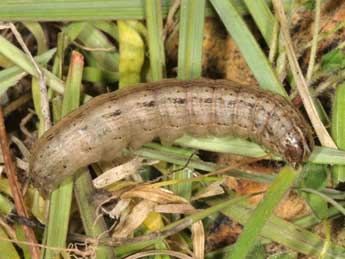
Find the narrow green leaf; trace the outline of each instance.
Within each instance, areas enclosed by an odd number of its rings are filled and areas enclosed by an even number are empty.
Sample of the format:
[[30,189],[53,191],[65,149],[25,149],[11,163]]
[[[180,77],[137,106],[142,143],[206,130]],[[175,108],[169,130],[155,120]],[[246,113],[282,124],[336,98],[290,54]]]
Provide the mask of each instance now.
[[255,241],[259,235],[263,227],[269,219],[273,212],[276,207],[285,194],[292,185],[299,173],[288,167],[284,167],[280,172],[278,176],[272,183],[269,188],[265,194],[264,199],[258,205],[251,216],[246,223],[242,232],[237,240],[236,244],[232,253],[231,252],[231,257],[241,259],[241,258],[245,259],[248,254],[251,250],[253,246]]
[[[318,257],[323,250],[325,241],[317,235],[298,226],[292,223],[272,215],[268,222],[266,223],[261,232],[261,236],[281,244],[295,251],[311,256]],[[222,213],[241,224],[246,224],[251,215],[252,210],[250,205],[244,205],[232,204],[222,211]],[[326,258],[342,258],[345,252],[344,248],[333,243],[329,243],[329,248],[326,252]],[[220,258],[214,256],[205,258]],[[210,202],[211,206],[215,204],[214,202]],[[230,247],[231,251],[232,247]]]
[[8,216],[12,211],[14,209],[15,209],[13,202],[9,200],[10,199],[5,196],[6,195],[1,194],[0,197],[0,212],[4,215]]
[[[338,85],[333,103],[332,124],[332,135],[337,146],[341,149],[345,149],[345,101],[344,103],[345,97],[345,84]],[[335,184],[345,181],[345,166],[333,166],[333,179]]]
[[92,23],[97,29],[101,30],[111,36],[114,40],[119,41],[118,29],[116,25],[113,21],[96,21]]
[[[186,200],[190,200],[192,192],[192,182],[183,182],[181,183],[175,184],[171,186],[171,190],[176,194],[180,196],[185,198]],[[172,176],[172,180],[189,179],[193,177],[193,170],[192,170],[189,168],[184,168],[184,169],[174,173]],[[175,167],[174,167],[175,170],[179,168]]]
[[[217,138],[213,137],[205,138],[194,138],[189,135],[186,135],[181,138],[175,141],[176,144],[186,147],[224,153],[229,153],[251,157],[261,157],[267,155],[265,151],[262,147],[255,143],[251,142],[238,138],[231,137]],[[345,165],[345,151],[325,147],[315,146],[313,151],[308,161],[313,163],[322,164],[334,164]],[[278,159],[278,157],[273,157],[273,159]]]
[[202,49],[204,21],[205,4],[205,0],[182,0],[180,10],[181,10],[180,23],[179,41],[178,58],[178,78],[184,80],[188,79],[189,80],[201,77],[202,64]]
[[77,38],[81,41],[84,46],[91,49],[91,53],[97,61],[98,63],[103,69],[111,71],[118,71],[119,56],[114,45],[107,38],[103,33],[90,23],[86,23],[83,27]]
[[48,48],[46,36],[40,23],[36,22],[32,22],[26,21],[28,22],[23,22],[23,25],[33,34],[37,44],[37,52],[38,54],[42,54],[47,51],[47,46]]
[[[9,68],[1,70],[0,73],[0,95],[5,92],[8,88],[14,85],[27,74],[22,68],[17,66],[14,66]],[[54,49],[49,50],[41,55],[40,55],[34,58],[38,63],[43,65],[47,63],[52,58],[56,51],[55,47]]]
[[266,1],[262,0],[250,1],[252,0],[244,0],[245,3],[250,13],[254,19],[258,27],[268,46],[270,46],[272,39],[273,26],[275,21],[274,15],[272,13]]
[[83,80],[86,81],[97,83],[101,83],[105,84],[107,83],[114,82],[118,81],[119,77],[119,73],[117,72],[112,72],[104,70],[94,67],[85,67],[83,75]]
[[[0,3],[0,20],[5,21],[22,21],[26,20],[33,21],[69,21],[92,20],[134,19],[145,19],[144,1],[140,0],[100,0],[96,1],[92,0],[71,0],[67,1],[63,0],[42,0],[38,1],[32,0],[23,1],[13,0],[2,0]],[[169,10],[172,0],[162,0],[162,12],[165,18]],[[241,0],[234,0],[237,9],[242,15],[247,13],[246,7]],[[212,8],[208,8],[206,14],[207,15],[213,14]],[[288,2],[292,0],[284,0],[284,2]]]
[[[89,170],[86,168],[80,170],[79,174],[75,177],[75,184],[74,191],[76,199],[80,213],[86,235],[91,237],[96,238],[100,236],[105,237],[109,237],[109,235],[105,233],[108,229],[103,218],[104,217],[98,217],[96,213],[96,207],[91,201],[95,194],[95,190],[93,186],[92,181]],[[96,254],[97,258],[111,259],[116,257],[112,247],[104,246],[97,246],[96,250]]]
[[[10,42],[6,39],[4,37],[0,36],[0,53],[7,57],[9,59],[14,63],[21,68],[26,72],[36,77],[38,77],[38,73],[28,56]],[[42,70],[45,76],[47,84],[53,89],[59,93],[63,93],[64,87],[64,83],[53,74],[47,70],[43,68],[42,69]]]
[[163,29],[163,25],[161,9],[160,0],[146,0],[145,3],[146,20],[148,32],[148,40],[150,59],[150,66],[152,78],[153,81],[159,80],[163,79],[166,75],[165,57],[163,39],[162,41]]
[[0,238],[2,239],[1,243],[0,241],[0,249],[1,253],[0,255],[0,259],[4,259],[8,258],[19,259],[20,257],[17,252],[13,244],[9,241],[7,241],[3,240],[4,239],[9,239],[9,238],[6,233],[3,229],[4,228],[0,227]]
[[262,88],[272,91],[287,97],[287,93],[280,83],[275,73],[257,42],[240,15],[237,11],[232,1],[226,0],[211,0],[212,5],[213,5],[228,31],[231,35],[251,70]]
[[[52,192],[49,211],[49,215],[47,233],[47,245],[54,247],[65,247],[66,243],[72,197],[73,185],[73,178],[71,177],[63,182],[57,189]],[[81,81],[84,63],[82,55],[75,51],[72,54],[71,61],[67,78],[66,85],[62,108],[62,116],[66,115],[70,112],[78,107],[80,103],[80,97]],[[60,251],[46,249],[44,258],[56,258]]]

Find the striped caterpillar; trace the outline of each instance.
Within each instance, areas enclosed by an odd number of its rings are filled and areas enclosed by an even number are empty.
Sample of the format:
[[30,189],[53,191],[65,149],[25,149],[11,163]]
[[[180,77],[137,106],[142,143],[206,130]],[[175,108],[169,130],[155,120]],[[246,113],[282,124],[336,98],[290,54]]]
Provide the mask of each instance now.
[[30,163],[30,172],[34,184],[44,196],[48,195],[52,190],[68,176],[72,175],[80,168],[96,162],[110,160],[121,156],[121,151],[127,147],[137,149],[144,144],[154,139],[159,138],[163,144],[169,144],[186,133],[196,136],[223,136],[230,135],[249,139],[262,145],[273,153],[281,155],[287,162],[295,166],[306,160],[310,155],[313,145],[313,140],[310,128],[298,111],[286,100],[282,97],[273,93],[254,88],[244,88],[229,81],[204,79],[188,81],[180,81],[173,79],[167,79],[162,81],[143,84],[130,88],[98,96],[65,117],[41,137],[34,149]]

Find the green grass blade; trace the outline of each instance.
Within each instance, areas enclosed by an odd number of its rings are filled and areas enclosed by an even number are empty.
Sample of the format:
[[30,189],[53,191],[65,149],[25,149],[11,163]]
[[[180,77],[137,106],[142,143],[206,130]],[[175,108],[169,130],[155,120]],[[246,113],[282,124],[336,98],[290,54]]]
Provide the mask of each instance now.
[[[211,151],[225,153],[229,153],[246,156],[253,157],[261,157],[267,155],[264,149],[260,146],[258,144],[241,139],[232,137],[220,138],[211,137],[209,138],[194,138],[188,135],[186,135],[181,138],[175,141],[176,144],[186,147]],[[312,163],[323,164],[330,164],[345,165],[345,151],[330,148],[315,146],[313,151],[308,161]],[[273,157],[273,159],[280,159],[277,157]]]
[[[49,215],[47,233],[47,245],[54,247],[65,247],[66,243],[72,197],[73,185],[73,178],[70,177],[63,182],[57,189],[52,192],[49,211]],[[62,108],[62,116],[66,115],[74,109],[78,108],[80,101],[80,94],[82,73],[84,64],[82,55],[73,51],[68,74]],[[45,258],[57,258],[59,251],[46,249]]]
[[[38,77],[38,73],[30,60],[28,56],[2,36],[0,36],[0,53],[2,54],[9,59],[14,63],[21,68],[26,72],[36,77]],[[63,93],[64,89],[64,83],[53,74],[47,70],[43,68],[42,69],[42,70],[45,76],[47,84],[54,90],[60,93]]]
[[[119,56],[114,45],[110,42],[104,34],[96,28],[90,23],[86,23],[77,38],[81,41],[83,45],[87,47],[95,50],[91,52],[97,62],[103,69],[111,71],[118,71],[119,60]],[[115,49],[111,51],[100,50],[98,49]]]
[[23,25],[33,34],[37,44],[37,53],[40,54],[41,54],[47,51],[47,41],[45,33],[40,23],[36,22],[23,22]]
[[116,25],[113,21],[96,21],[92,23],[97,29],[101,30],[111,36],[114,40],[119,41],[118,29]]
[[254,19],[258,27],[268,46],[270,46],[272,39],[273,26],[275,21],[274,15],[272,13],[266,1],[262,0],[250,1],[252,0],[244,0],[245,3],[250,13]]
[[[92,181],[89,170],[86,168],[80,170],[79,174],[75,177],[75,184],[74,191],[76,199],[82,220],[84,229],[86,234],[91,237],[96,238],[102,235],[102,237],[110,237],[106,234],[107,228],[103,217],[97,217],[96,212],[96,207],[91,201],[95,194],[95,190],[93,186]],[[102,246],[97,246],[96,251],[96,258],[109,259],[115,258],[114,252],[112,247]]]
[[294,182],[298,175],[298,172],[288,167],[284,167],[271,185],[265,194],[263,201],[260,202],[256,208],[253,213],[244,226],[244,228],[236,242],[234,249],[231,255],[232,258],[245,259],[254,245],[256,240],[260,233],[263,227],[269,219],[277,205]]
[[[145,9],[143,0],[100,0],[96,1],[92,0],[42,0],[38,1],[32,0],[21,1],[15,0],[2,0],[0,3],[0,20],[5,21],[58,21],[102,20],[125,19],[145,19]],[[234,0],[237,10],[242,14],[247,14],[247,9],[242,0]],[[165,18],[170,8],[172,0],[162,0],[162,13]],[[213,11],[211,8],[207,8],[206,15],[213,15]],[[284,2],[289,2],[292,0],[284,0]]]
[[230,33],[241,52],[248,65],[262,88],[272,91],[287,97],[287,93],[280,83],[275,73],[257,42],[253,36],[232,2],[228,0],[210,0],[224,24],[229,33]]
[[[14,85],[22,78],[28,74],[21,68],[17,66],[14,66],[0,71],[0,95],[5,92],[8,88]],[[51,58],[52,58],[56,51],[56,49],[51,49],[39,56],[35,57],[35,59],[39,64],[43,65],[48,63]]]
[[[318,236],[318,235],[308,231],[292,223],[277,217],[273,215],[262,229],[261,236],[281,244],[291,249],[310,256],[318,257],[323,250],[325,241]],[[224,210],[222,210],[222,213],[243,225],[249,219],[252,210],[250,206],[244,204],[242,205],[232,204]],[[342,258],[345,252],[344,248],[331,243],[328,250],[326,252],[325,258]],[[221,250],[207,255],[206,258],[219,258],[219,256],[232,251],[233,247],[228,245],[227,249]],[[215,204],[214,202],[210,202],[211,206]]]
[[153,81],[160,80],[166,76],[166,70],[165,59],[164,46],[162,38],[163,32],[163,24],[161,8],[160,1],[158,0],[146,0],[145,3],[146,20],[148,32],[148,39],[150,62],[151,75]]
[[204,23],[205,0],[182,0],[180,10],[181,10],[180,23],[179,41],[178,58],[178,78],[184,80],[188,79],[189,80],[201,77],[202,48],[203,31]]
[[[345,97],[345,83],[338,86],[336,91],[335,98],[333,99],[332,122],[332,136],[339,149],[345,149],[345,101],[344,103]],[[345,182],[345,166],[333,166],[333,180],[335,185],[341,182]]]
[[8,258],[19,259],[21,258],[18,254],[14,245],[14,244],[9,241],[5,241],[6,239],[10,239],[12,237],[9,237],[3,227],[0,227],[0,238],[4,241],[1,241],[0,246],[0,250],[3,256],[3,258]]

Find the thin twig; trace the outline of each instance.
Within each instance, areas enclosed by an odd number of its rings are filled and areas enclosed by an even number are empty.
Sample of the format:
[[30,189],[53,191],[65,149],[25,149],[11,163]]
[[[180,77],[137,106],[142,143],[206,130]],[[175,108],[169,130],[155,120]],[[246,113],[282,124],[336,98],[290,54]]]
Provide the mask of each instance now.
[[15,37],[22,48],[27,55],[34,66],[38,74],[39,79],[40,93],[40,102],[41,106],[42,118],[44,120],[44,124],[45,130],[47,130],[51,127],[51,123],[49,106],[49,102],[47,89],[45,81],[45,77],[43,72],[31,54],[24,41],[20,34],[17,30],[13,23],[9,23],[10,28]]
[[[0,143],[3,155],[4,162],[7,176],[9,181],[11,190],[15,204],[16,210],[20,216],[28,217],[29,215],[24,204],[23,196],[22,196],[16,174],[16,167],[13,162],[8,143],[6,131],[5,127],[4,116],[3,111],[1,106],[0,108]],[[23,225],[24,234],[26,238],[30,243],[37,244],[37,241],[34,233],[32,229],[27,226]],[[30,250],[32,258],[39,259],[40,255],[40,252],[37,246],[30,246]]]
[[290,34],[288,29],[287,20],[281,0],[272,0],[273,4],[280,22],[283,35],[285,39],[285,43],[287,51],[288,58],[291,70],[296,83],[297,88],[302,100],[307,113],[318,137],[322,145],[326,147],[334,148],[336,149],[337,147],[319,118],[317,111],[312,99],[306,82],[303,76],[301,69],[299,65],[294,51]]
[[315,61],[316,57],[317,46],[318,40],[318,36],[320,24],[321,3],[321,0],[316,0],[315,14],[314,29],[311,49],[310,56],[307,73],[306,78],[307,85],[309,85],[311,81],[314,68]]

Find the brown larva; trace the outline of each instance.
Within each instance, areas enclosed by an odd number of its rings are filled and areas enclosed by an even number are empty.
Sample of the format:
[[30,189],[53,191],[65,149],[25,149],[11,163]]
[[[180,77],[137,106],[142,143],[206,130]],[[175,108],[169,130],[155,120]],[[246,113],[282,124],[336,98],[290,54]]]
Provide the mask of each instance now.
[[245,88],[225,80],[213,80],[205,79],[188,81],[168,80],[143,84],[128,89],[98,96],[64,118],[42,136],[34,149],[30,164],[30,172],[35,186],[46,196],[60,183],[68,176],[72,175],[80,168],[95,162],[103,160],[111,160],[121,155],[121,150],[127,147],[136,149],[158,137],[163,143],[169,144],[186,133],[196,136],[204,136],[208,135],[221,136],[231,135],[249,139],[262,145],[272,152],[280,155],[290,164],[297,165],[306,160],[310,155],[313,145],[313,140],[310,128],[298,111],[286,100],[282,97],[273,93],[255,88]]

